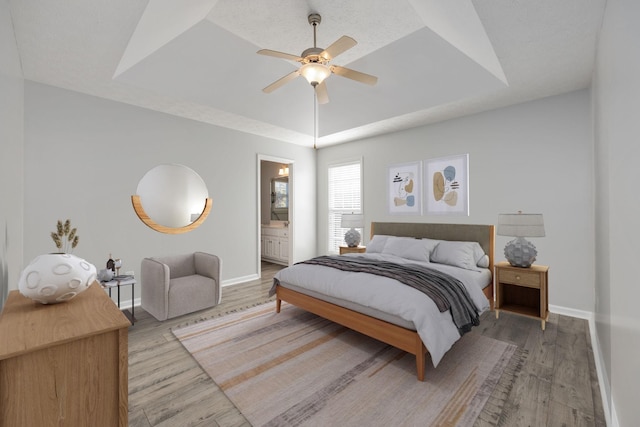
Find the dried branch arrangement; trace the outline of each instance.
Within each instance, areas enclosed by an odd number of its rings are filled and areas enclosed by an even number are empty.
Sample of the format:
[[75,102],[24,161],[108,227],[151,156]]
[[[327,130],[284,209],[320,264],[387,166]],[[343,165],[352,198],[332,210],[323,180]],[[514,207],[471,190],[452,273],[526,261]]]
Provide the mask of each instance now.
[[64,223],[61,220],[57,220],[56,231],[51,233],[51,237],[53,240],[58,250],[65,253],[69,253],[73,252],[73,249],[78,245],[79,239],[76,228],[71,228],[71,224],[68,218]]

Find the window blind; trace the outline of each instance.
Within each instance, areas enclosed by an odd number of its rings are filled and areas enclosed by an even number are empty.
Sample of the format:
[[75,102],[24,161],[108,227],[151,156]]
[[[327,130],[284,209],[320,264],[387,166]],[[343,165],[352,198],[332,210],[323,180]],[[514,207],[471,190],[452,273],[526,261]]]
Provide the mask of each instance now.
[[[362,213],[362,197],[361,160],[357,161],[329,166],[328,171],[328,245],[328,253],[339,253],[339,245],[344,245],[344,235],[347,230],[340,227],[342,213]],[[361,235],[364,231],[359,228]]]

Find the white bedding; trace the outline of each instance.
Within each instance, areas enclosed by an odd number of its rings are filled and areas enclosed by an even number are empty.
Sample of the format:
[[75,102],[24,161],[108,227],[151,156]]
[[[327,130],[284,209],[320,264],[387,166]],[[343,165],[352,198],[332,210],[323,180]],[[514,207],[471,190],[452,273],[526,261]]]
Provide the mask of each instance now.
[[[365,273],[346,272],[341,270],[315,265],[297,264],[279,271],[275,276],[281,283],[294,285],[320,293],[349,301],[397,316],[414,324],[419,335],[430,353],[434,367],[438,365],[443,356],[461,336],[448,310],[441,313],[431,299],[421,292],[392,279]],[[445,272],[460,280],[466,287],[480,314],[489,308],[489,303],[481,288],[491,281],[491,270],[472,271],[446,265],[433,263],[423,263],[405,259],[392,255],[376,253],[367,254],[351,254],[342,256],[361,256],[370,259],[390,261],[404,264],[409,263],[419,264]]]

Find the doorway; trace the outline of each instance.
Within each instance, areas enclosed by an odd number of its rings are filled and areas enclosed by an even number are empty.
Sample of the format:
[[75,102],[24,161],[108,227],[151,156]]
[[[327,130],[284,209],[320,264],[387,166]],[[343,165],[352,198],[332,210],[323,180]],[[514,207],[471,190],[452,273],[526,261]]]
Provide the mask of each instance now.
[[262,278],[263,269],[281,268],[291,264],[294,247],[294,199],[293,195],[294,181],[294,162],[290,159],[262,155],[258,155],[258,204],[257,251],[257,270]]

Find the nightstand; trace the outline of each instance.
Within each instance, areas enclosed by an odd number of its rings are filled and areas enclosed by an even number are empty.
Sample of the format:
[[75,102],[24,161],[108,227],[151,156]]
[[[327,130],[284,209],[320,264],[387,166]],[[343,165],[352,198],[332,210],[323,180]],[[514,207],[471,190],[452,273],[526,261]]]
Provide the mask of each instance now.
[[366,251],[366,247],[364,246],[348,247],[350,246],[340,246],[339,249],[339,253],[340,255],[350,253],[365,253]]
[[515,267],[504,261],[495,264],[495,279],[496,293],[495,310],[497,319],[501,310],[536,318],[541,320],[542,330],[545,330],[545,324],[548,319],[548,266],[533,265],[528,268]]

